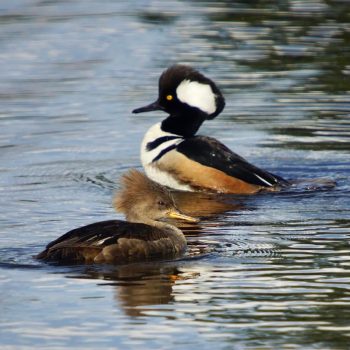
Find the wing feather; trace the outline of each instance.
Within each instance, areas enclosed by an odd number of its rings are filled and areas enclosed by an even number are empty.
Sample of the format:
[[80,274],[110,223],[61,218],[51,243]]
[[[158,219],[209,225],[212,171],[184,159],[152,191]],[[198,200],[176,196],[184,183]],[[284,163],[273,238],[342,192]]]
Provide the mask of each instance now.
[[204,136],[196,136],[186,139],[177,146],[177,150],[188,158],[205,166],[211,167],[221,171],[228,175],[239,179],[250,184],[266,187],[270,187],[279,184],[283,184],[287,182],[280,177],[272,174],[253,165],[237,154],[232,151],[216,139]]
[[108,220],[87,225],[70,231],[48,244],[46,249],[57,248],[65,246],[96,247],[102,248],[111,244],[115,244],[119,238],[126,238],[130,239],[134,238],[146,241],[151,240],[156,240],[162,238],[165,234],[163,231],[155,227],[140,223],[134,223],[118,220]]
[[[145,255],[145,249],[149,241],[157,242],[163,238],[167,238],[166,232],[158,228],[140,223],[133,223],[117,220],[109,220],[95,223],[71,230],[57,239],[48,244],[45,250],[38,254],[36,258],[53,261],[76,262],[94,261],[104,249],[114,249],[117,255],[110,257],[110,261],[127,260],[129,257],[129,246],[125,247],[125,242],[136,240],[144,242],[144,245],[138,249],[138,254]],[[106,261],[104,255],[102,261]]]

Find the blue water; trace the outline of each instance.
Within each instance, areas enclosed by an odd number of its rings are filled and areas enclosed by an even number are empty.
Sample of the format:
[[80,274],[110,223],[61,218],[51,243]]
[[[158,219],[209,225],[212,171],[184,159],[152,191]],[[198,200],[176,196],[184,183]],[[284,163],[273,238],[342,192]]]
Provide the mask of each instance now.
[[[350,340],[350,185],[350,21],[348,3],[341,1],[166,1],[53,1],[13,0],[0,3],[0,294],[0,344],[2,349],[61,349],[72,347],[79,349],[192,349],[346,349]],[[144,132],[165,115],[160,112],[134,116],[130,111],[156,99],[158,75],[167,67],[176,62],[194,66],[216,81],[226,97],[226,108],[218,118],[203,125],[199,133],[215,137],[255,164],[299,183],[284,192],[229,198],[230,209],[223,203],[210,204],[200,197],[194,206],[185,198],[185,210],[194,212],[202,219],[198,226],[184,227],[189,243],[189,254],[181,260],[124,266],[53,266],[36,261],[33,257],[50,241],[73,228],[93,222],[122,217],[111,209],[111,199],[120,175],[132,167],[140,168],[139,149]]]

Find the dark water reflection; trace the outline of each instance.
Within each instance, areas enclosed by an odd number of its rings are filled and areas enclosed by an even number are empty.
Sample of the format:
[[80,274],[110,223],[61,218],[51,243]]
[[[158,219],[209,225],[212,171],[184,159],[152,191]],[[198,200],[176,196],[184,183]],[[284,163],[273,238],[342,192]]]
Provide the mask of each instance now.
[[[350,244],[350,160],[350,11],[346,1],[141,1],[53,1],[15,0],[0,3],[0,228],[1,348],[130,348],[272,349],[291,348],[348,349],[350,333]],[[259,194],[253,197],[212,198],[205,196],[177,195],[183,210],[201,217],[200,225],[183,228],[189,240],[189,254],[181,260],[124,266],[60,266],[40,264],[32,258],[49,241],[73,227],[114,217],[110,203],[120,175],[129,167],[140,167],[139,147],[144,131],[164,115],[158,114],[132,115],[130,110],[155,98],[158,74],[173,62],[192,64],[217,81],[225,94],[227,106],[218,118],[203,125],[201,133],[214,136],[253,162],[294,181],[293,186],[280,193]]]

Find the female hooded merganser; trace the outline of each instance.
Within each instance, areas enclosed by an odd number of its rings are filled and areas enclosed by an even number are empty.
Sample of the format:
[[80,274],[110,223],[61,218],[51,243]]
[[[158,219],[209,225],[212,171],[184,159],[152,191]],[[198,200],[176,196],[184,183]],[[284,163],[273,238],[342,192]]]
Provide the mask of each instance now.
[[185,252],[187,245],[185,237],[179,228],[157,220],[165,217],[176,218],[194,222],[199,220],[180,213],[177,209],[171,195],[167,189],[151,180],[138,171],[133,169],[122,177],[123,190],[113,199],[116,210],[124,213],[128,221],[113,220],[98,222],[72,230],[47,245],[46,249],[37,255],[38,259],[68,263],[124,263],[164,258],[174,258]]
[[224,193],[251,194],[263,190],[274,190],[288,183],[284,179],[254,166],[215,139],[210,137],[195,135],[201,125],[205,120],[215,118],[223,109],[226,101],[215,83],[191,67],[183,65],[174,65],[162,73],[159,80],[159,97],[155,102],[144,107],[133,110],[133,113],[162,110],[170,114],[163,122],[154,125],[147,131],[141,145],[141,160],[147,175],[156,182],[172,188],[188,191],[204,191]]

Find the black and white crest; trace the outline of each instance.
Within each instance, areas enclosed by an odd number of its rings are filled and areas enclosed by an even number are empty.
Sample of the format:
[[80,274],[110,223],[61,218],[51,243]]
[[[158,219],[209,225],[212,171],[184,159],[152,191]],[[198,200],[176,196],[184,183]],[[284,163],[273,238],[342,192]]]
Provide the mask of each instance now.
[[225,105],[225,101],[221,92],[214,82],[196,70],[189,66],[183,65],[174,65],[163,72],[159,80],[159,103],[167,107],[171,113],[173,106],[179,109],[179,105],[183,104],[191,108],[196,108],[206,115],[205,119],[213,119],[222,111]]

